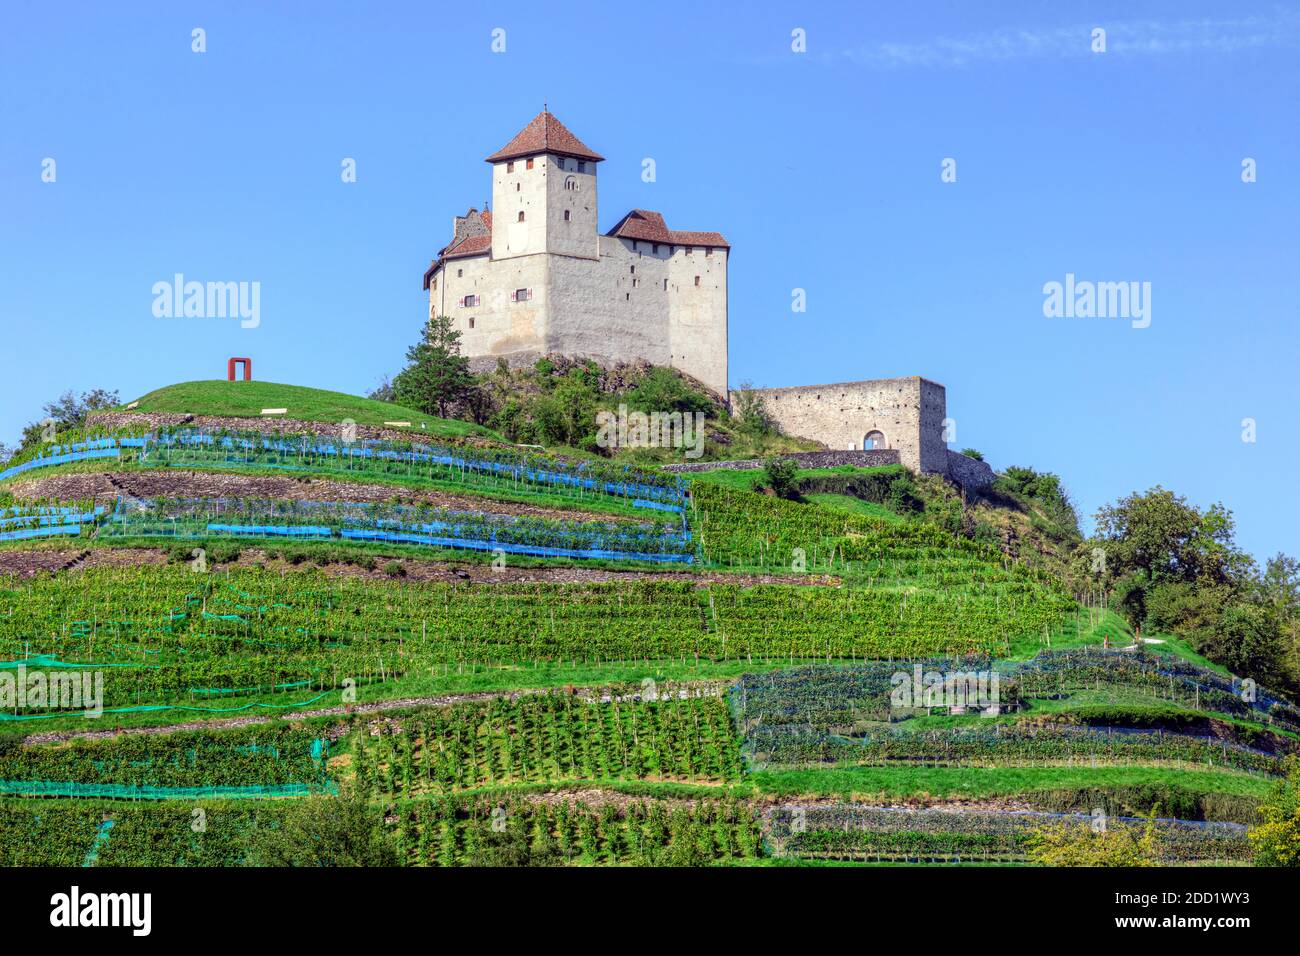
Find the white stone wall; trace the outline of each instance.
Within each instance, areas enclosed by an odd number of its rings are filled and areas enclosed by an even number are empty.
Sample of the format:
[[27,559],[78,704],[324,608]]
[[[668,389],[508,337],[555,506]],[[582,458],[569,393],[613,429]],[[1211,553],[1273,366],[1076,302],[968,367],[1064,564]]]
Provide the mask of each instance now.
[[774,422],[787,434],[822,442],[831,450],[861,449],[867,433],[878,431],[884,435],[886,448],[897,449],[902,464],[918,472],[947,473],[947,451],[942,429],[946,403],[944,386],[916,377],[903,378],[757,390]]
[[[454,328],[461,332],[462,353],[468,356],[495,356],[527,351],[546,352],[548,293],[546,256],[537,255],[494,260],[485,255],[448,260],[435,275],[430,286],[430,318],[442,314],[452,318]],[[531,289],[533,298],[521,302],[511,301],[511,294],[519,289]],[[471,293],[480,297],[478,306],[462,307],[457,303]]]

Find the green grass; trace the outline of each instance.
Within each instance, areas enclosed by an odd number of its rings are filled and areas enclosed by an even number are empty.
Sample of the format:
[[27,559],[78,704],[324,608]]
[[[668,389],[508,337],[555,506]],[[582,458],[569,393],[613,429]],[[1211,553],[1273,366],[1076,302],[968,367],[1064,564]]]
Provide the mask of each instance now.
[[842,494],[830,493],[811,493],[803,496],[809,501],[821,507],[884,520],[891,522],[901,522],[906,519],[883,505]]
[[[737,490],[752,491],[756,480],[765,484],[766,478],[764,469],[716,469],[690,473],[687,477],[692,480],[704,481]],[[877,467],[863,468],[848,466],[839,466],[827,468],[797,469],[796,480],[835,477],[847,477],[877,475],[891,475],[902,474],[904,470],[897,464]]]
[[[261,381],[239,381],[209,380],[180,383],[152,391],[139,399],[135,412],[188,413],[200,415],[262,418],[272,417],[306,421],[336,423],[348,419],[360,425],[379,426],[392,421],[411,421],[411,434],[444,437],[476,436],[504,442],[498,434],[473,423],[437,418],[403,406],[335,391]],[[262,416],[262,408],[287,408],[284,416]]]

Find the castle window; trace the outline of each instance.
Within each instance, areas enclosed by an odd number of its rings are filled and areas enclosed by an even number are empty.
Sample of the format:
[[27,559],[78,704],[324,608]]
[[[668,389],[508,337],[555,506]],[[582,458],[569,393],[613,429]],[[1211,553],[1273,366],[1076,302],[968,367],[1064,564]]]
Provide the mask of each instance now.
[[583,161],[578,161],[577,168],[578,172],[582,173],[586,172],[586,163]]
[[463,269],[458,269],[457,272],[457,276],[458,278],[463,277]]
[[468,328],[472,330],[475,326],[475,321],[473,317],[468,318]]
[[658,255],[660,252],[660,245],[656,243],[652,245],[652,251],[654,255]]
[[523,301],[529,301],[532,297],[532,290],[525,288],[515,290],[511,297],[511,300],[516,302]]
[[477,307],[480,303],[480,297],[476,294],[471,294],[461,298],[458,303],[462,307]]
[[564,189],[571,191],[576,191],[578,188],[578,184],[576,178],[570,175],[565,178],[564,185]]
[[560,170],[565,170],[565,160],[561,157],[556,157],[555,162],[557,166]]
[[571,210],[564,210],[563,217],[564,221],[571,221]]
[[514,161],[507,162],[507,173],[513,173],[514,169],[514,163]]
[[635,278],[633,278],[632,282],[633,288],[636,288],[639,284],[639,279]]
[[530,170],[534,168],[534,159],[529,157],[526,161],[526,168]]
[[525,222],[525,212],[521,209],[518,213],[517,222]]
[[630,293],[625,293],[625,300],[630,301]]
[[705,256],[712,256],[713,252],[712,247],[707,247],[705,251]]
[[694,278],[694,284],[696,287],[700,286],[701,278],[698,274]]
[[664,277],[663,282],[663,287],[664,291],[668,291],[668,279]]
[[635,265],[631,265],[633,266],[630,266],[630,272],[631,274],[635,274]]
[[521,191],[521,183],[516,182],[516,190],[517,192]]
[[438,279],[434,278],[431,283],[431,289],[435,290],[437,289],[437,285]]
[[863,441],[863,450],[879,449],[883,449],[887,447],[885,436],[877,430],[873,430],[866,434]]

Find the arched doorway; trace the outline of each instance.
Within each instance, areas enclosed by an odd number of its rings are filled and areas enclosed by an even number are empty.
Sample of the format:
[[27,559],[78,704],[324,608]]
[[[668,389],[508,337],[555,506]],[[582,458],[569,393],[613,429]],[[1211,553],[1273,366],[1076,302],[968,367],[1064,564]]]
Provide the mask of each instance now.
[[887,447],[885,436],[879,430],[872,430],[865,435],[863,442],[863,450],[882,449]]

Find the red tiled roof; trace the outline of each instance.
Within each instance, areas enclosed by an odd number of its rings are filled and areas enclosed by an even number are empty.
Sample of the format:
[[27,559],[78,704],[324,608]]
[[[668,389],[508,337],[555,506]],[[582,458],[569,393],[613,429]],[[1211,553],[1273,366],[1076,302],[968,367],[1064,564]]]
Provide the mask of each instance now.
[[[433,275],[445,260],[488,254],[491,248],[491,237],[492,217],[490,211],[484,210],[480,217],[488,230],[488,234],[468,236],[448,244],[440,250],[437,257],[426,271],[423,278],[423,289],[428,289]],[[472,207],[466,215],[473,215],[478,211]]]
[[730,248],[724,237],[718,232],[669,230],[661,213],[647,210],[634,209],[625,216],[607,235],[612,237],[689,246],[693,245],[726,248]]
[[489,162],[497,162],[545,153],[559,155],[597,162],[603,161],[603,157],[591,150],[576,137],[552,114],[544,109],[504,147],[485,159]]

